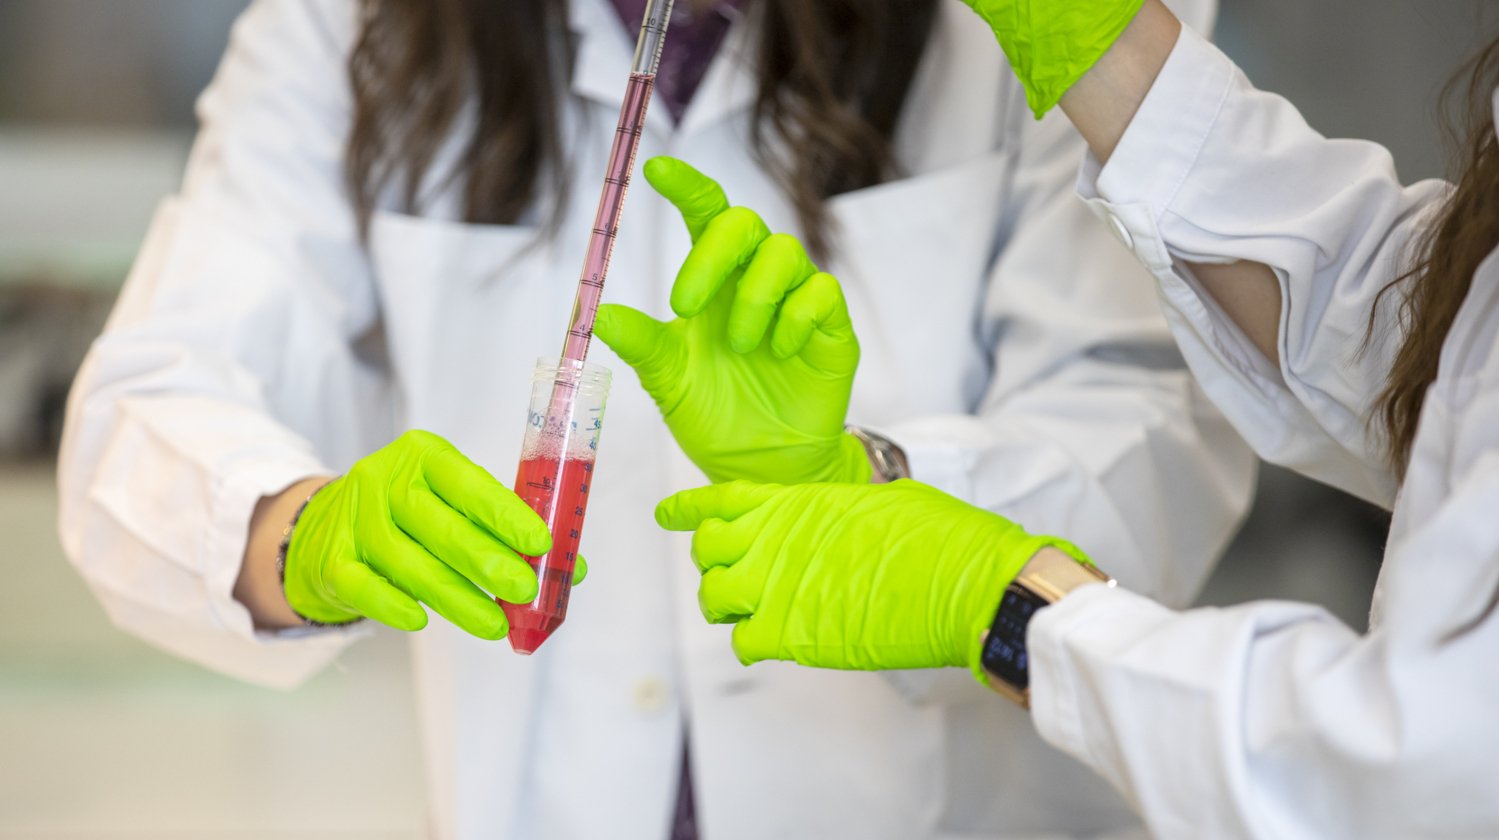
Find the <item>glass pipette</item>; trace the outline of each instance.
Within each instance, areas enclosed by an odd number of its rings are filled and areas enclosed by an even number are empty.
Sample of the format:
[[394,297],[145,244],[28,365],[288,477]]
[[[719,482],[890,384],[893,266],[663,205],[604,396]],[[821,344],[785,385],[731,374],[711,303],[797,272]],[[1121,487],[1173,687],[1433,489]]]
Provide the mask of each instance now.
[[[532,654],[564,621],[592,475],[603,406],[599,403],[596,416],[576,417],[576,402],[598,308],[608,270],[671,15],[674,0],[648,0],[636,48],[566,339],[545,417],[528,417],[528,434],[515,486],[516,492],[547,522],[553,537],[553,549],[541,558],[528,558],[537,572],[540,586],[538,596],[530,605],[503,604],[511,626],[509,638],[516,653]],[[535,435],[538,425],[544,432],[540,440]],[[591,435],[583,448],[578,441]]]

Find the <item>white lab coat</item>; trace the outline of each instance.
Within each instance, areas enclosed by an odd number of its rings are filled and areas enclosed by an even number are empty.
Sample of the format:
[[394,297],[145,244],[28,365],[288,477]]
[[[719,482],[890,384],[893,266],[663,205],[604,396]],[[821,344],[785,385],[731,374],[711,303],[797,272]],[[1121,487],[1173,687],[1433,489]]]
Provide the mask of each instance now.
[[[1368,634],[1360,636],[1316,606],[1273,602],[1176,613],[1128,591],[1089,586],[1037,615],[1029,634],[1035,722],[1046,739],[1090,764],[1126,794],[1161,838],[1499,838],[1499,724],[1499,421],[1499,253],[1482,264],[1442,351],[1440,375],[1428,392],[1406,480],[1399,492],[1364,421],[1402,337],[1393,306],[1383,308],[1370,352],[1358,354],[1376,294],[1407,265],[1407,248],[1448,190],[1437,180],[1402,188],[1388,152],[1372,143],[1324,140],[1283,99],[1254,90],[1221,52],[1186,31],[1108,165],[1086,164],[1079,184],[1084,197],[1114,224],[1158,277],[1174,332],[1195,372],[1220,406],[1264,456],[1395,509]],[[1283,296],[1278,369],[1266,361],[1198,288],[1180,261],[1217,262],[1259,260],[1278,272]]]
[[[461,224],[450,187],[418,218],[388,200],[374,218],[367,249],[358,240],[340,178],[350,107],[344,64],[355,27],[352,0],[262,0],[237,25],[221,71],[199,105],[203,127],[180,195],[164,204],[112,320],[84,366],[72,399],[61,468],[61,531],[67,551],[119,626],[205,665],[266,685],[295,686],[369,629],[259,636],[232,595],[253,502],[307,475],[337,473],[408,426],[440,433],[507,482],[517,461],[534,359],[558,352],[630,57],[631,41],[604,0],[574,3],[578,58],[564,110],[573,178],[561,240],[537,242],[534,227]],[[563,630],[530,660],[437,621],[412,639],[435,834],[443,838],[662,838],[675,800],[684,729],[690,732],[701,823],[708,838],[1052,836],[1127,829],[1139,822],[1103,781],[1039,740],[1025,713],[996,701],[965,675],[831,673],[772,664],[743,669],[731,655],[727,630],[702,621],[685,538],[663,533],[651,519],[656,500],[704,480],[680,454],[630,370],[597,343],[592,356],[616,371],[583,549],[593,562]],[[1253,457],[1190,381],[1155,302],[1149,277],[1071,193],[1082,146],[1059,116],[1035,124],[987,28],[959,3],[944,4],[898,139],[908,178],[836,198],[832,209],[843,224],[842,255],[830,266],[843,281],[864,351],[849,418],[886,431],[908,447],[918,477],[1084,545],[1131,585],[1178,605],[1189,599],[1248,504]],[[753,83],[743,26],[731,34],[679,130],[660,107],[651,112],[641,154],[676,154],[721,180],[734,201],[758,209],[775,229],[796,231],[793,212],[746,147]],[[676,211],[646,188],[627,206],[606,296],[662,315],[688,241]]]

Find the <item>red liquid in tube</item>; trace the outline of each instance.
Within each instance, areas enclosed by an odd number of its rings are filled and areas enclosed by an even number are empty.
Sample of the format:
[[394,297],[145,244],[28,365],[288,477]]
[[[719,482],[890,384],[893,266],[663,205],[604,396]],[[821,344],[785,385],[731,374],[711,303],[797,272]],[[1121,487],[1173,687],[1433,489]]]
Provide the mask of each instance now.
[[533,653],[564,622],[595,462],[581,459],[532,456],[522,460],[515,484],[517,494],[546,521],[553,536],[553,547],[545,556],[526,558],[537,571],[539,583],[538,597],[530,604],[501,603],[510,624],[509,639],[515,652],[527,655]]

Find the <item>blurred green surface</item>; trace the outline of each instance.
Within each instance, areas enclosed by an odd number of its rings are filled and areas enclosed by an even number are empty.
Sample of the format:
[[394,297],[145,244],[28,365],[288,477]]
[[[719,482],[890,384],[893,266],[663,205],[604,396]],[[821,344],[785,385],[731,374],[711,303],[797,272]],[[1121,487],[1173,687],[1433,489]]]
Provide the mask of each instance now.
[[[409,669],[403,637],[388,633],[355,647],[340,664],[296,692],[282,693],[244,685],[164,654],[114,629],[77,574],[64,562],[55,535],[55,490],[50,463],[0,464],[0,533],[7,535],[0,559],[0,695],[0,839],[267,838],[358,838],[404,840],[421,837],[424,811]],[[336,767],[307,757],[340,755]]]

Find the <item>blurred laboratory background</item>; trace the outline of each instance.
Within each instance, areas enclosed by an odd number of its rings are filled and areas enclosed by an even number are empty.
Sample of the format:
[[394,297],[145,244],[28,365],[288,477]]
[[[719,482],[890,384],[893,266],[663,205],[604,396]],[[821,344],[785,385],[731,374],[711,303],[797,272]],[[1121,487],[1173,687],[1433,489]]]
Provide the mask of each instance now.
[[[67,386],[89,342],[99,330],[159,199],[176,189],[193,130],[192,102],[209,79],[243,0],[3,0],[0,4],[0,535],[0,840],[152,838],[363,838],[401,840],[423,836],[424,808],[407,652],[396,633],[379,635],[298,692],[286,694],[245,686],[170,657],[114,630],[61,554],[56,536],[53,459]],[[1454,64],[1491,35],[1499,18],[1484,0],[1322,0],[1224,0],[1216,38],[1260,86],[1289,95],[1324,134],[1373,138],[1391,147],[1406,180],[1440,175],[1444,161],[1434,121],[1434,97]],[[1265,470],[1259,502],[1247,528],[1202,598],[1206,604],[1276,596],[1322,601],[1353,625],[1363,627],[1387,520],[1377,510],[1277,470]]]

